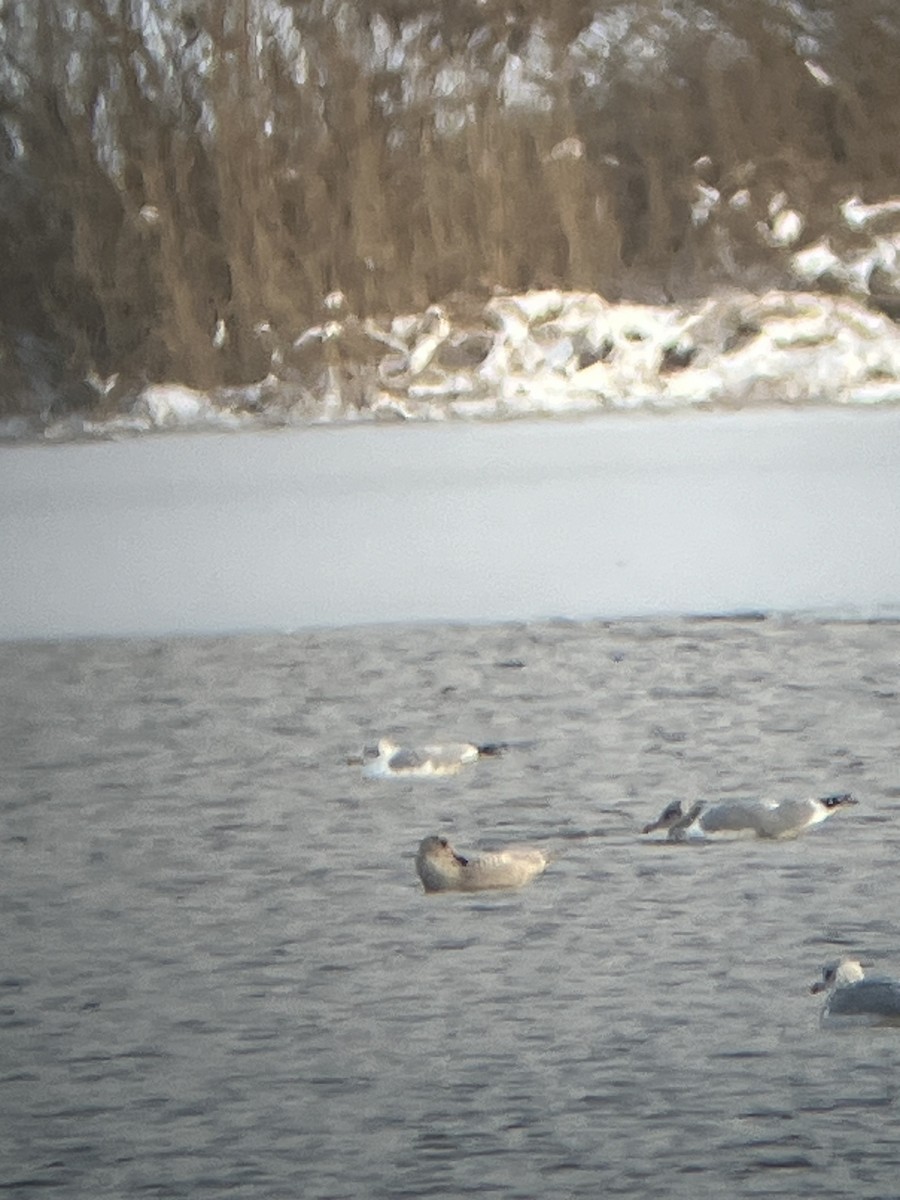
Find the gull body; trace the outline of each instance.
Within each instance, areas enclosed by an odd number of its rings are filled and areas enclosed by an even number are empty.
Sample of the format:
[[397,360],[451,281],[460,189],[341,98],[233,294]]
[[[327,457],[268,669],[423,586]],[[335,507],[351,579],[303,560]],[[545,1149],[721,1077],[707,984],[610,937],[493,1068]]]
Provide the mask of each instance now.
[[822,976],[811,985],[810,992],[814,994],[828,992],[822,1015],[823,1022],[839,1023],[900,1024],[900,980],[883,977],[867,977],[859,961],[846,957],[828,964],[822,968]]
[[416,857],[416,867],[425,892],[456,891],[470,892],[483,890],[520,888],[542,873],[550,860],[550,856],[539,848],[526,846],[511,846],[504,849],[465,856],[459,854],[444,836],[428,836],[420,843]]
[[680,800],[668,805],[658,819],[643,828],[645,834],[660,829],[667,830],[668,840],[679,841],[710,838],[763,838],[780,840],[795,837],[807,829],[820,823],[838,809],[858,803],[848,792],[819,798],[757,799],[732,799],[709,803],[700,800],[685,810]]
[[377,745],[377,755],[363,764],[363,774],[370,778],[441,776],[456,774],[465,766],[483,756],[499,754],[503,748],[502,744],[480,746],[472,743],[451,743],[428,745],[416,748],[401,746],[388,738],[381,738]]

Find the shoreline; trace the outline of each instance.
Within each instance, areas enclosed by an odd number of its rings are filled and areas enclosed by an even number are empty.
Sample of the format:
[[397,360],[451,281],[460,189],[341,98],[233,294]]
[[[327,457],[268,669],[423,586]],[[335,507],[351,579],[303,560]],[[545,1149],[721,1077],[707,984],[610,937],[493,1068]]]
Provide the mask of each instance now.
[[179,383],[152,383],[133,393],[116,376],[92,380],[104,416],[75,411],[54,418],[51,411],[0,418],[0,445],[132,440],[150,433],[200,431],[238,432],[323,425],[476,423],[648,412],[653,413],[755,411],[773,407],[900,408],[900,328],[858,297],[778,290],[760,294],[729,290],[690,304],[611,303],[596,293],[550,290],[496,296],[479,311],[453,315],[441,305],[390,320],[361,319],[346,311],[307,329],[289,345],[273,347],[268,374],[257,382],[202,391]]

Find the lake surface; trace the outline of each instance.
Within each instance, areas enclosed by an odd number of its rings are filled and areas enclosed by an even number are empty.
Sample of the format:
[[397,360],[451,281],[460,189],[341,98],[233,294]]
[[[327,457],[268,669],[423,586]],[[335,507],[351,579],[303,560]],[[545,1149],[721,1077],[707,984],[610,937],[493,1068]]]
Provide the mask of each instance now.
[[827,410],[606,417],[596,420],[306,429],[255,434],[150,437],[122,443],[0,449],[0,560],[4,566],[0,638],[267,631],[386,622],[578,618],[763,610],[900,614],[900,411]]
[[[808,985],[835,953],[853,950],[882,970],[900,974],[900,624],[764,620],[544,623],[339,630],[280,636],[0,644],[3,787],[0,1186],[7,1196],[321,1198],[461,1197],[896,1197],[900,1175],[900,1030],[822,1030]],[[796,842],[674,847],[639,836],[639,827],[674,796],[822,794],[847,788],[861,801]],[[439,830],[463,849],[525,839],[561,851],[545,876],[519,893],[424,896],[412,860],[420,837]],[[387,730],[401,737],[530,741],[448,780],[370,781],[345,760]]]

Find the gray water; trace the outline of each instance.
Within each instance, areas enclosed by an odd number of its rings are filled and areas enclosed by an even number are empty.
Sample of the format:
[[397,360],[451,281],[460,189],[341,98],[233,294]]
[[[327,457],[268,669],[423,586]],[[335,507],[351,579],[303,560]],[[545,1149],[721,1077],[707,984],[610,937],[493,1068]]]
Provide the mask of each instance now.
[[[900,732],[898,698],[899,625],[766,619],[386,628],[271,637],[0,644],[3,791],[1,1191],[19,1197],[378,1197],[896,1197],[900,1191],[900,1034],[895,1030],[825,1031],[808,987],[824,960],[849,949],[887,971],[900,972]],[[846,788],[861,801],[795,842],[675,847],[640,837],[638,828],[674,796],[823,793]],[[525,839],[561,852],[546,874],[520,893],[424,896],[412,860],[421,836],[443,830],[463,849]],[[346,760],[382,733],[525,743],[448,780],[368,781]]]

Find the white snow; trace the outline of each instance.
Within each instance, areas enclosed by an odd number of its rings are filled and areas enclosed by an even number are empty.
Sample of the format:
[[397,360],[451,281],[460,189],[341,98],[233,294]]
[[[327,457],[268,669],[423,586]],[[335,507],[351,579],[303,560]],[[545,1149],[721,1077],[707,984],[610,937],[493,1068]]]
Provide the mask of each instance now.
[[[432,421],[458,418],[483,420],[647,408],[659,410],[786,404],[886,405],[900,403],[900,329],[886,316],[849,297],[806,292],[724,293],[691,306],[611,304],[597,294],[545,290],[493,298],[484,308],[478,330],[461,328],[437,305],[422,315],[398,317],[380,329],[351,317],[311,328],[286,350],[306,355],[285,380],[280,354],[273,354],[273,373],[256,385],[208,393],[173,383],[145,386],[127,412],[104,421],[61,420],[45,430],[47,440],[183,429],[237,429],[263,425],[374,420]],[[825,243],[809,248],[801,271],[808,275],[831,267],[834,259]],[[463,354],[469,344],[471,362],[442,364],[441,352],[449,348]],[[21,436],[19,423],[7,422],[0,435]]]
[[[479,335],[488,351],[466,365],[442,366],[441,350],[466,345],[466,335],[441,308],[413,317],[396,318],[380,333],[369,325],[362,340],[359,321],[333,321],[311,329],[287,349],[308,351],[301,388],[288,385],[276,372],[254,387],[207,393],[176,384],[145,386],[128,412],[105,421],[58,422],[44,431],[48,440],[180,429],[233,429],[265,424],[383,419],[432,421],[450,418],[487,419],[649,408],[661,410],[777,404],[894,404],[900,402],[900,330],[889,318],[848,297],[805,292],[727,293],[690,307],[611,304],[596,294],[546,290],[492,299],[486,306]],[[832,264],[826,245],[807,250],[806,274]],[[338,347],[339,357],[326,353],[327,346]]]
[[[900,197],[869,205],[853,195],[834,211],[840,225],[828,236],[803,244],[805,219],[785,191],[772,190],[756,235],[779,256],[799,288],[756,292],[730,288],[694,302],[653,305],[610,301],[596,293],[553,288],[493,296],[483,307],[458,313],[441,305],[380,320],[354,315],[344,293],[336,289],[323,299],[324,320],[282,342],[266,321],[256,327],[271,356],[267,376],[253,384],[204,392],[171,381],[146,385],[116,416],[102,420],[69,415],[39,430],[46,440],[116,436],[177,429],[225,429],[332,422],[479,420],[647,408],[656,410],[773,405],[894,405],[900,403],[900,327],[878,308],[900,303]],[[724,201],[733,209],[752,202],[746,187],[725,197],[707,183],[698,182],[693,219],[700,224]],[[35,435],[34,419],[0,421],[0,440],[22,440]],[[553,155],[576,154],[574,138],[553,148]],[[225,343],[224,326],[216,331],[216,344]]]

